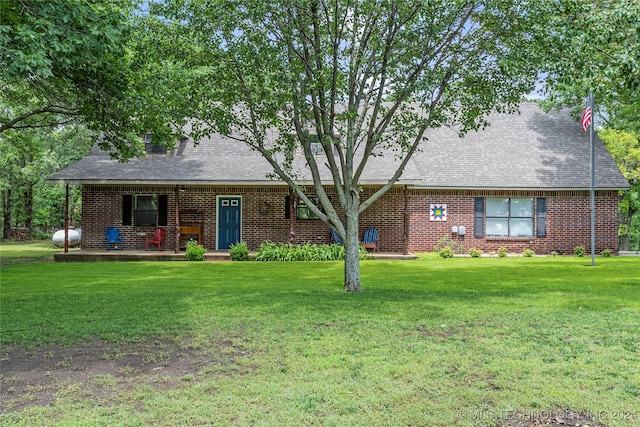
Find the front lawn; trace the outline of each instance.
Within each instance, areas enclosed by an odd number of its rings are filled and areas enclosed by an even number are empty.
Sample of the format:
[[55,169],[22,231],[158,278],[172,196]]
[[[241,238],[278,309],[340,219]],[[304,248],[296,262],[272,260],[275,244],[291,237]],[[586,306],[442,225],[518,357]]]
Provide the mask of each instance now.
[[270,263],[190,262],[83,263],[31,263],[5,266],[1,269],[0,316],[2,353],[1,425],[260,425],[273,426],[298,425],[359,426],[396,425],[446,426],[457,425],[523,425],[559,415],[585,419],[589,425],[637,426],[640,419],[640,258],[598,258],[594,268],[586,258],[423,258],[413,261],[362,261],[363,293],[343,293],[341,262]]

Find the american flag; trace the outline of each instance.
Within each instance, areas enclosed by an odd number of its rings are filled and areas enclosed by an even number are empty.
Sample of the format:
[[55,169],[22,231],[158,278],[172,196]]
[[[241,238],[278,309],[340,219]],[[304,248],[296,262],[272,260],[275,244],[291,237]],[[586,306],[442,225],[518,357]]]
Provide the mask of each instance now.
[[589,102],[589,100],[587,100],[586,108],[583,112],[581,120],[582,127],[583,131],[585,131],[586,132],[589,127],[591,123],[592,117],[592,107]]

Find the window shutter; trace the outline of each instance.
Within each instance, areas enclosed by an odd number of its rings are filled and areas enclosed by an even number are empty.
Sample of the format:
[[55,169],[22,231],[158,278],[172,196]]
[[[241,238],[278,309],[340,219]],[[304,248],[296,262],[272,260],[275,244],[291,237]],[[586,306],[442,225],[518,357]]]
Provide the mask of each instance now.
[[546,198],[537,198],[536,203],[536,222],[537,226],[536,231],[536,237],[546,237]]
[[285,209],[284,218],[286,219],[290,219],[290,212],[291,196],[285,196]]
[[122,225],[132,225],[132,215],[133,199],[133,195],[123,195],[122,206]]
[[474,237],[479,238],[484,237],[484,197],[476,197],[474,201]]
[[158,226],[167,226],[168,216],[168,195],[158,195]]

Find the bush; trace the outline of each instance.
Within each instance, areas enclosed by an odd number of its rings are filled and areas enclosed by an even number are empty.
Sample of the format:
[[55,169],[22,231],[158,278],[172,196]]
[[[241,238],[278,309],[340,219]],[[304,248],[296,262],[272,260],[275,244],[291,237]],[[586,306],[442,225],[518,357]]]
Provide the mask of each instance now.
[[245,242],[238,242],[238,243],[230,245],[229,252],[232,261],[249,261],[249,250]]
[[601,256],[604,257],[611,257],[612,253],[610,249],[605,249],[601,252]]
[[454,254],[452,249],[450,247],[446,246],[442,248],[441,248],[438,253],[442,258],[449,258],[453,257]]
[[469,252],[471,256],[472,257],[477,258],[482,256],[483,252],[483,251],[478,249],[472,248]]
[[556,257],[560,255],[558,251],[553,250],[548,254],[552,257]]
[[585,247],[580,245],[581,246],[576,246],[574,249],[574,254],[578,257],[582,257],[584,256],[586,252]]
[[503,247],[500,247],[498,250],[498,256],[501,258],[503,258],[507,256],[507,249]]
[[[258,261],[319,261],[344,260],[344,246],[336,244],[320,244],[320,245],[309,243],[301,244],[281,243],[277,243],[269,241],[264,241],[257,250],[255,260]],[[359,250],[359,256],[361,260],[366,259],[368,252],[361,246]]]
[[53,234],[39,228],[32,228],[31,233],[31,238],[34,240],[51,240]]
[[454,253],[464,253],[464,246],[460,243],[454,240],[450,239],[446,236],[445,236],[438,241],[438,242],[434,247],[434,252],[441,254],[443,250],[447,249],[446,250],[451,252],[450,256],[446,256],[440,255],[444,258],[452,257]]
[[535,253],[533,250],[529,249],[524,249],[522,255],[525,257],[532,257],[536,254]]
[[194,239],[190,239],[186,244],[186,257],[188,261],[204,261],[204,254],[206,253],[206,249],[201,245],[197,243]]

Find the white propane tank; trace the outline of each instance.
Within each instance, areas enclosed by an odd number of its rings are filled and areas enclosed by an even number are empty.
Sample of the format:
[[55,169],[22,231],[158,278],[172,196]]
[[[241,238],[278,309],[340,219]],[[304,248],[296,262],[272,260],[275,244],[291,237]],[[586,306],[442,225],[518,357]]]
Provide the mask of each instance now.
[[[74,247],[79,245],[81,240],[81,236],[79,232],[73,229],[68,229],[68,243],[69,247]],[[65,234],[65,230],[57,230],[52,237],[52,241],[55,246],[59,248],[64,247]]]

